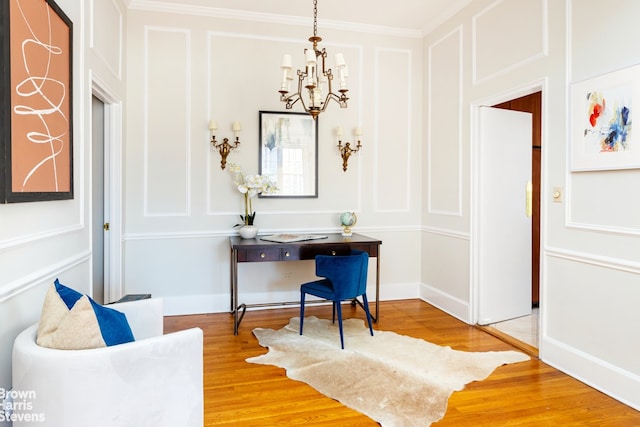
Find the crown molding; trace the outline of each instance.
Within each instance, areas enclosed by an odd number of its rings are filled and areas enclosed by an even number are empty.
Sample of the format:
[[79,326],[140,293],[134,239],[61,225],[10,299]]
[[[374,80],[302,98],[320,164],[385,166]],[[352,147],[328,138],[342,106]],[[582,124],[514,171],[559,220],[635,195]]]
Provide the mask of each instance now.
[[[145,11],[197,16],[203,16],[215,18],[286,25],[309,26],[313,23],[311,17],[300,17],[277,14],[253,12],[247,11],[181,4],[177,3],[159,2],[152,0],[127,0],[126,4],[128,9]],[[406,29],[342,21],[328,20],[320,20],[322,28],[338,30],[407,38],[423,38],[423,31],[416,29]]]

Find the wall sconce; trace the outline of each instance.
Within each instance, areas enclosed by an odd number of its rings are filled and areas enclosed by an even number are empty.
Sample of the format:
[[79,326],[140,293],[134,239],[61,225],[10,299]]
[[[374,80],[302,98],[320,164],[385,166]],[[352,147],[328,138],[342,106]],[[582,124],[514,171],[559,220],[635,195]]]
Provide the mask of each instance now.
[[338,138],[338,149],[341,155],[343,162],[343,171],[347,172],[348,164],[348,160],[351,155],[357,153],[362,148],[361,141],[361,137],[363,133],[361,128],[357,128],[354,130],[354,134],[357,138],[357,144],[355,148],[351,148],[351,143],[345,141],[345,145],[342,145],[342,139],[341,141],[342,133],[342,128],[338,127],[336,130],[336,134]]
[[217,143],[215,135],[217,128],[217,124],[215,120],[209,120],[209,128],[211,132],[211,150],[217,150],[221,157],[221,169],[225,169],[226,165],[227,157],[232,150],[237,149],[240,143],[239,138],[239,132],[241,128],[240,122],[233,122],[232,129],[235,133],[235,140],[233,145],[229,143],[228,138],[224,138],[222,143]]

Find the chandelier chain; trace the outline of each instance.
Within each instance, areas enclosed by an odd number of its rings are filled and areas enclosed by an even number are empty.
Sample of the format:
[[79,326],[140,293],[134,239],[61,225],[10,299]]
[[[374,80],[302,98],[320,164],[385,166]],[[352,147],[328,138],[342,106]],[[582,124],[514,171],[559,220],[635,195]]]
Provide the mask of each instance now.
[[313,14],[314,12],[314,17],[313,34],[315,38],[317,35],[317,0],[314,0],[314,7]]

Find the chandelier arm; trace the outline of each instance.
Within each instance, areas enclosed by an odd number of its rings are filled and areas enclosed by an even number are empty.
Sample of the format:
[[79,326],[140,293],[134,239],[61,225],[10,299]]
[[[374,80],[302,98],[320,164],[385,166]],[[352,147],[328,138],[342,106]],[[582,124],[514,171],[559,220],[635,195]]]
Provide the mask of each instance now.
[[329,104],[330,102],[328,101],[332,100],[339,104],[340,102],[340,97],[337,95],[333,93],[328,93],[323,104],[321,111],[324,112]]
[[304,96],[301,95],[301,92],[299,92],[299,95],[297,101],[295,102],[300,101],[301,104],[304,110],[308,112],[309,110],[306,103],[305,104]]
[[327,89],[329,93],[333,93],[332,87],[333,77],[332,71],[333,70],[329,69],[325,72],[323,72],[327,79]]
[[286,103],[285,108],[287,109],[291,109],[295,103],[297,103],[301,98],[298,94],[294,94],[290,96],[285,98],[282,98],[281,101]]
[[327,56],[326,49],[324,48],[319,52],[319,56],[317,53],[317,58],[318,56],[322,58],[322,73],[325,74],[331,71],[329,68],[328,71],[325,67],[325,64]]

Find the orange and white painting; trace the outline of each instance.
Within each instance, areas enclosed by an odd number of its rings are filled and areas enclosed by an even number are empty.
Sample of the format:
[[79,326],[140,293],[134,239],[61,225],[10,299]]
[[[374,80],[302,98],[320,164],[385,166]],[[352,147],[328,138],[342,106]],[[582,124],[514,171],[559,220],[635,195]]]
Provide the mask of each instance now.
[[[27,201],[72,198],[73,191],[72,168],[72,106],[71,93],[72,75],[71,62],[72,23],[52,0],[9,0],[10,103],[10,158],[5,165],[9,173],[6,178],[11,182],[6,201]],[[29,194],[39,195],[30,199]]]

